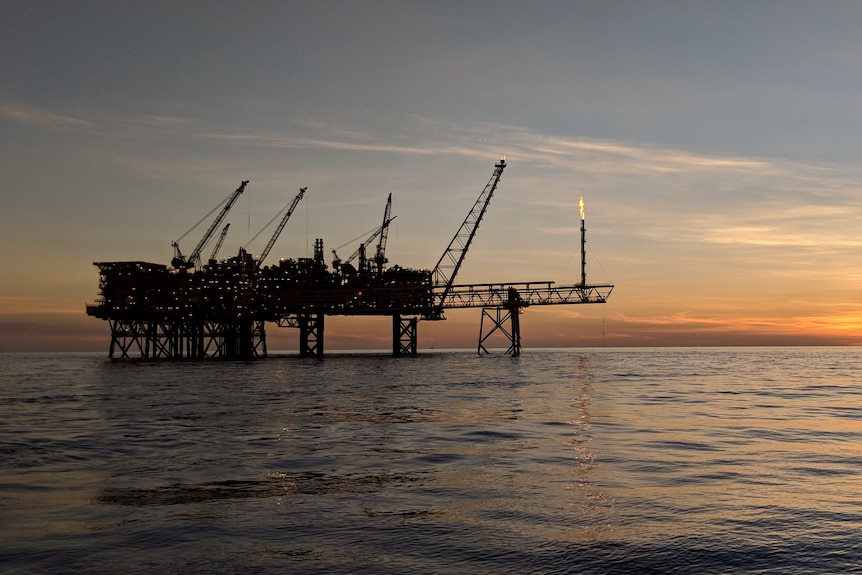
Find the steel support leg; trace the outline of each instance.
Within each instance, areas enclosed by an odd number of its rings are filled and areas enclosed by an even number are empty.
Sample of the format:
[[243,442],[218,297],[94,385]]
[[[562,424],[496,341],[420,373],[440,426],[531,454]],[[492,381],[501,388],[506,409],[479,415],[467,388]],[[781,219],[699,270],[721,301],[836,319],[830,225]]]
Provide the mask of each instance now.
[[237,322],[238,340],[238,357],[244,359],[250,359],[254,357],[254,348],[252,332],[253,321],[249,319],[242,318]]
[[265,322],[262,320],[255,320],[252,325],[252,353],[254,357],[267,357],[267,349],[265,327]]
[[129,353],[133,346],[136,346],[143,357],[143,348],[141,344],[141,335],[139,327],[137,323],[133,321],[115,320],[109,320],[109,325],[111,332],[111,341],[109,353],[109,357],[113,359],[119,351],[119,359],[126,359],[130,357]]
[[506,353],[515,357],[520,355],[521,349],[521,341],[519,317],[521,312],[521,308],[517,307],[510,311],[511,334],[510,341],[510,346]]
[[417,327],[418,321],[416,317],[403,319],[400,314],[394,314],[392,323],[393,333],[393,356],[417,356]]
[[[516,307],[512,309],[502,307],[492,308],[494,314],[487,308],[483,308],[483,314],[480,323],[480,332],[477,352],[480,354],[487,354],[489,353],[484,344],[486,340],[498,330],[508,338],[510,345],[505,354],[519,357],[521,349],[521,341],[519,321],[520,308]],[[487,317],[491,325],[489,330],[485,333],[485,318]],[[506,321],[510,324],[509,329],[506,328]]]
[[313,316],[311,315],[298,315],[298,321],[300,332],[300,357],[317,357],[322,358],[324,351],[324,314],[319,312]]

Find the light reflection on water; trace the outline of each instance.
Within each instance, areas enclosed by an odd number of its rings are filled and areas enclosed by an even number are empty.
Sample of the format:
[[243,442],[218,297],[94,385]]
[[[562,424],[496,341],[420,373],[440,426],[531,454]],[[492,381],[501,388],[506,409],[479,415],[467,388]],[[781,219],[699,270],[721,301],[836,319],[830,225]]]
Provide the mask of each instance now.
[[519,358],[476,356],[469,352],[431,353],[409,360],[370,355],[331,356],[322,361],[286,358],[250,363],[110,363],[98,356],[0,355],[2,467],[0,478],[0,560],[8,572],[267,572],[316,573],[735,572],[813,573],[851,572],[862,565],[857,533],[862,525],[862,425],[862,352],[846,348],[772,348],[764,349],[575,350],[529,351]]

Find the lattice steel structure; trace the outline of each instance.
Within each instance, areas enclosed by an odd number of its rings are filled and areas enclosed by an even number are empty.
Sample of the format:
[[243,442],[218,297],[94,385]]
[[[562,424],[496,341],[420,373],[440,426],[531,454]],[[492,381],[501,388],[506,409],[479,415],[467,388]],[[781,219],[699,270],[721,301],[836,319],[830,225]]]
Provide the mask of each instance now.
[[[510,340],[508,355],[521,354],[520,314],[528,306],[605,303],[613,290],[613,284],[587,284],[584,265],[584,225],[581,219],[582,275],[580,284],[558,285],[551,281],[460,285],[453,283],[505,168],[505,158],[496,163],[491,179],[433,270],[418,270],[394,266],[384,269],[387,226],[392,219],[390,194],[381,228],[374,234],[381,236],[371,266],[366,260],[358,268],[336,259],[331,270],[324,261],[322,239],[315,240],[313,258],[288,259],[271,266],[260,266],[307,188],[302,188],[285,213],[277,230],[258,261],[241,248],[237,256],[203,266],[193,264],[206,242],[201,240],[190,258],[183,258],[176,241],[173,267],[141,261],[99,262],[100,290],[98,302],[87,306],[87,314],[107,321],[111,332],[109,357],[120,359],[135,357],[147,359],[253,359],[267,356],[265,323],[272,322],[279,326],[299,329],[299,355],[319,358],[324,355],[325,316],[346,315],[388,316],[392,318],[392,355],[417,355],[418,320],[442,320],[446,309],[482,308],[478,352],[487,354],[485,343],[492,334],[501,332]],[[204,236],[211,237],[234,201],[249,182],[243,181]]]

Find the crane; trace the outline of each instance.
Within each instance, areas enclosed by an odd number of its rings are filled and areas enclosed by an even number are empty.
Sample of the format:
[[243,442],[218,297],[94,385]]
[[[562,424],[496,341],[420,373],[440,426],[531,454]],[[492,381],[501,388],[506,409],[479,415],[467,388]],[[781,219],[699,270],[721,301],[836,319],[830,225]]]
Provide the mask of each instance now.
[[376,249],[375,255],[373,261],[376,266],[378,275],[382,275],[384,263],[389,263],[385,256],[386,247],[388,236],[388,228],[392,218],[390,218],[392,196],[390,192],[386,205],[382,224],[380,228],[379,240]]
[[223,243],[231,224],[227,223],[220,234],[212,253],[210,257],[210,261],[214,261]]
[[[201,220],[181,237],[172,243],[175,253],[172,263],[175,268],[189,268],[194,266],[199,261],[201,252],[212,237],[215,230],[222,222],[232,207],[236,200],[243,192],[249,181],[244,179],[241,184],[228,198],[224,203],[224,207],[203,236],[191,254],[186,258],[182,253],[179,246],[180,241],[203,221]],[[221,204],[219,204],[203,218],[209,217]]]
[[174,249],[174,256],[171,263],[173,267],[178,268],[185,267],[185,263],[186,259],[180,248],[179,243],[177,243],[181,240],[172,241],[172,245]]
[[305,187],[300,189],[300,191],[290,204],[274,233],[265,247],[257,261],[257,268],[259,269],[280,235],[289,219],[297,206],[302,199],[308,187]]
[[[361,254],[365,250],[365,246],[373,241],[382,233],[384,228],[388,227],[389,223],[398,216],[393,216],[384,221],[384,224],[376,228],[356,250],[345,260],[341,260],[336,252],[338,248],[331,250],[333,254],[333,268],[338,269],[344,265],[349,264]],[[364,255],[361,259],[360,269],[363,269],[364,265]],[[347,244],[352,243],[353,240]]]
[[388,261],[385,257],[386,241],[388,234],[388,230],[389,224],[398,216],[391,216],[391,192],[388,197],[382,225],[374,229],[370,234],[351,256],[344,260],[340,259],[336,250],[354,242],[356,238],[332,250],[333,258],[332,264],[334,269],[338,270],[343,265],[349,264],[361,254],[359,269],[365,271],[366,264],[364,252],[366,247],[379,236],[382,236],[377,246],[374,261],[378,267],[378,272],[382,274],[382,265]]
[[[433,269],[433,285],[443,289],[437,295],[438,301],[442,303],[451,290],[456,276],[460,268],[488,206],[506,165],[505,155],[495,166],[492,176],[457,232]],[[439,307],[433,311],[432,318],[440,318],[443,310]]]

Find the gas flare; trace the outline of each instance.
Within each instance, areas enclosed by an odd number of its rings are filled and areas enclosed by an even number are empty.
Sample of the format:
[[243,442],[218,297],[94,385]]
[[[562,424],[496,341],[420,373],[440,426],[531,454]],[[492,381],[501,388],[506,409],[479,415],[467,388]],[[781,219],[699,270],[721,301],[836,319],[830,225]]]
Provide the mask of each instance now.
[[585,213],[583,197],[579,197],[579,204],[580,218],[581,220],[585,220]]

